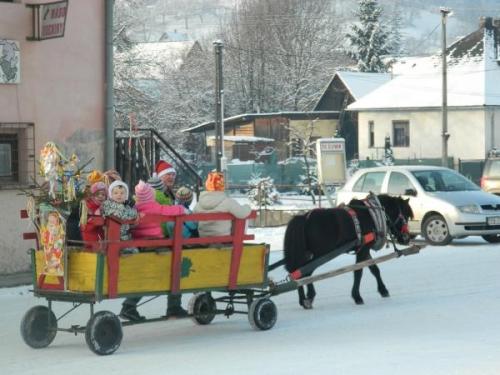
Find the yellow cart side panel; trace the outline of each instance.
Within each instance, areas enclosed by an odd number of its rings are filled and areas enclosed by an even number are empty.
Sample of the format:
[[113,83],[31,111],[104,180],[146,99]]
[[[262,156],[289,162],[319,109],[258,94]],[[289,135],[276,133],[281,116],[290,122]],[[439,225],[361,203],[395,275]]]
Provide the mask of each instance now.
[[[147,252],[132,255],[120,258],[119,264],[118,285],[118,293],[122,294],[144,292],[166,291],[170,289],[170,278],[171,256],[170,252],[163,253]],[[107,282],[103,293],[107,295]]]
[[[73,250],[69,252],[68,267],[69,273],[68,288],[70,291],[85,292],[91,292],[95,291],[96,272],[97,260],[97,254],[84,251],[77,251]],[[36,251],[35,256],[36,261],[37,279],[38,280],[44,265],[44,255],[43,251]],[[45,284],[57,284],[58,282],[57,277],[48,275],[45,279]],[[106,289],[107,287],[107,273],[105,270],[106,278]]]
[[98,255],[95,253],[81,251],[69,253],[69,261],[68,268],[69,272],[68,289],[71,290],[83,292],[91,292],[95,290],[97,259]]
[[[170,290],[170,271],[171,253],[160,254],[152,253],[141,253],[126,257],[120,258],[120,272],[118,278],[118,293],[122,294],[146,292],[164,292]],[[198,249],[184,249],[182,255],[180,290],[215,288],[224,288],[228,284],[232,248],[200,248]],[[263,284],[265,277],[266,245],[246,245],[243,252],[237,281],[238,285],[246,285]]]
[[[118,281],[118,294],[128,294],[146,292],[166,292],[170,290],[171,252],[162,253],[146,252],[120,258]],[[225,288],[228,284],[231,259],[231,248],[201,248],[183,250],[181,272],[181,290],[194,289]],[[95,287],[97,264],[97,254],[83,251],[70,251],[68,268],[69,272],[68,289],[75,292],[95,292]],[[258,245],[245,245],[241,260],[237,283],[239,285],[256,285],[264,283],[265,278],[266,244]],[[37,278],[40,276],[39,271],[43,266],[43,252],[37,250],[36,254]],[[103,294],[107,294],[108,281],[106,264],[104,270],[104,277]],[[46,277],[46,283],[58,283],[56,278]]]

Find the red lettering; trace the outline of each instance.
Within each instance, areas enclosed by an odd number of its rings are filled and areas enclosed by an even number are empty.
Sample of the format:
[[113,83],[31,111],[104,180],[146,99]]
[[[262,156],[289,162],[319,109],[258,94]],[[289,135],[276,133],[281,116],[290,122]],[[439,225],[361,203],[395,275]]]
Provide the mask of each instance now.
[[42,37],[47,37],[62,34],[64,24],[62,23],[57,23],[59,24],[55,24],[47,25],[43,26],[42,31]]
[[65,17],[66,13],[66,7],[61,7],[59,8],[55,8],[51,10],[51,18],[53,19],[58,18]]

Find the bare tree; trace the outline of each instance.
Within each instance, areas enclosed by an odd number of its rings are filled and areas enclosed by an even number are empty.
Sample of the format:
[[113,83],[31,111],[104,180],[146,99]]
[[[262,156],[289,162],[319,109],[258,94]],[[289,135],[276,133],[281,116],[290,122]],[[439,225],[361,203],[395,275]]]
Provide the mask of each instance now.
[[340,42],[334,19],[330,0],[242,0],[231,21],[221,33],[226,44],[226,56],[229,86],[231,93],[241,98],[241,110],[250,112],[281,110],[302,110],[308,108],[317,97],[318,93],[332,72],[335,65],[344,55],[340,52]]

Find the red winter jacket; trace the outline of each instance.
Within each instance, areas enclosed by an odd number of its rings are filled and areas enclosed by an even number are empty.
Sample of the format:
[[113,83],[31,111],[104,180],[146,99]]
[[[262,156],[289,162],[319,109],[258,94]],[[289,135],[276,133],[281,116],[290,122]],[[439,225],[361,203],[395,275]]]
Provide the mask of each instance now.
[[[88,242],[96,242],[104,239],[104,231],[103,226],[95,223],[97,217],[101,217],[99,207],[100,209],[100,204],[89,198],[85,200],[88,209],[87,222],[85,225],[81,225],[80,229],[83,241]],[[86,242],[85,247],[88,248],[92,248],[92,244]]]

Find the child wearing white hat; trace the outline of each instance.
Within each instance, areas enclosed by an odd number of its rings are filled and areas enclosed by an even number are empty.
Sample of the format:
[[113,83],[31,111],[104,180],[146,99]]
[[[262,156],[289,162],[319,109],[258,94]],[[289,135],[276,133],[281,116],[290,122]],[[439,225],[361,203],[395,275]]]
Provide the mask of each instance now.
[[[108,216],[112,216],[122,220],[133,220],[137,219],[138,214],[136,209],[125,204],[129,195],[129,190],[127,184],[119,179],[110,184],[108,191],[108,199],[101,205],[101,212],[104,217]],[[130,224],[122,224],[120,228],[120,240],[131,240],[130,229]],[[122,254],[129,254],[138,253],[138,249],[134,248],[126,248],[121,251]]]

